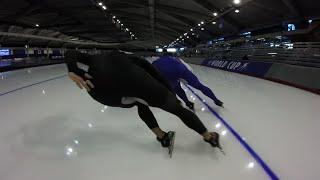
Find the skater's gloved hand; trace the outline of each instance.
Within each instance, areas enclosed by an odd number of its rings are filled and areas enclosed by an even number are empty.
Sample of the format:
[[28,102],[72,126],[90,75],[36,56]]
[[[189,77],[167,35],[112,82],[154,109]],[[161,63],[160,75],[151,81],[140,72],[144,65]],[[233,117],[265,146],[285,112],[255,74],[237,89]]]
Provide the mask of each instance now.
[[80,76],[79,76],[73,72],[69,72],[68,75],[71,80],[75,82],[80,89],[83,89],[83,87],[88,91],[89,91],[94,88],[94,86],[90,80],[88,79],[92,79],[92,76],[86,73],[84,74],[86,75],[84,75],[87,80],[85,80]]

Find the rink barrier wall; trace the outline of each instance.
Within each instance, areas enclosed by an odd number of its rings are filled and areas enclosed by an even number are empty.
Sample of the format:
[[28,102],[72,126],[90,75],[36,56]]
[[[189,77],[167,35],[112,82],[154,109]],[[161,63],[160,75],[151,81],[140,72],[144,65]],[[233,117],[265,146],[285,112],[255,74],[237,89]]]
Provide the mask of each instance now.
[[228,122],[223,118],[208,104],[189,86],[185,84],[183,85],[188,88],[192,93],[193,94],[202,102],[215,117],[219,119],[222,124],[226,127],[239,142],[248,152],[256,161],[258,163],[259,163],[262,168],[269,177],[273,180],[279,180],[279,178],[278,176],[270,167],[254,150],[241,136],[234,128],[230,126]]
[[264,77],[267,72],[268,72],[272,65],[272,63],[248,62],[250,61],[236,61],[218,60],[210,59],[206,59],[202,61],[201,65],[205,66],[219,69],[233,72],[245,74],[254,76],[259,77]]
[[64,59],[55,60],[41,59],[36,59],[32,60],[33,59],[26,61],[24,60],[20,62],[16,62],[11,64],[7,66],[0,67],[0,72],[5,72],[10,71],[27,68],[36,67],[52,65],[65,63],[64,60]]
[[295,65],[276,63],[263,62],[251,61],[242,61],[218,60],[214,59],[192,58],[182,58],[188,63],[195,64],[226,71],[238,73],[255,77],[275,82],[294,87],[314,93],[320,95],[320,68],[308,67]]
[[265,78],[273,81],[292,86],[302,89],[310,91],[315,93],[320,94],[320,68],[307,67],[301,66],[284,64],[274,63],[270,69],[264,77]]

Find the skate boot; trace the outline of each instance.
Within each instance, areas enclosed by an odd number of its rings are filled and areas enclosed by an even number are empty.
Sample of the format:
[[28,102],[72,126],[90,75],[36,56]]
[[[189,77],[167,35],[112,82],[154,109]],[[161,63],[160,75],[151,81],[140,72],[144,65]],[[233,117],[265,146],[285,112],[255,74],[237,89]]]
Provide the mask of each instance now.
[[219,150],[225,155],[225,153],[222,148],[220,144],[219,138],[219,134],[215,132],[210,132],[211,136],[211,139],[209,140],[204,139],[205,142],[209,143],[212,147],[216,147],[220,149]]
[[157,140],[161,143],[162,147],[167,148],[168,148],[170,157],[171,159],[172,155],[174,146],[175,136],[175,132],[173,131],[169,131],[169,132],[165,134],[163,138],[161,139],[157,137]]
[[223,102],[219,100],[217,100],[213,102],[215,103],[215,104],[220,107],[223,107]]
[[194,107],[194,103],[190,102],[186,103],[186,105],[190,110],[195,111]]

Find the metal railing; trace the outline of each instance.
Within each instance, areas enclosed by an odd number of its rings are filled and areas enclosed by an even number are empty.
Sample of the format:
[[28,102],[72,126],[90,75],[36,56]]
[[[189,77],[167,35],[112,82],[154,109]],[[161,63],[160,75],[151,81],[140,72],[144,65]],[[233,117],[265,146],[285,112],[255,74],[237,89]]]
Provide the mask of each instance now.
[[273,62],[291,64],[304,66],[319,67],[320,69],[320,42],[301,42],[297,43],[284,43],[278,44],[274,43],[266,43],[255,45],[246,45],[238,47],[206,47],[190,49],[182,55],[188,57],[197,57],[210,58],[230,60],[247,60],[254,61]]

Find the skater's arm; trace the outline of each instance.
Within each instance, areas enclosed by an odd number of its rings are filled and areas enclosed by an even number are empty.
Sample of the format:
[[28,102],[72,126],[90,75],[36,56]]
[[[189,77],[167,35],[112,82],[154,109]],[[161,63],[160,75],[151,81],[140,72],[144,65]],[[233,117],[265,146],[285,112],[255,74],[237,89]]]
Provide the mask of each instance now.
[[93,88],[94,88],[94,86],[90,80],[91,79],[93,78],[88,74],[87,73],[84,75],[85,79],[80,76],[79,76],[73,72],[69,72],[68,75],[71,80],[75,82],[77,86],[81,89],[85,88],[88,92],[89,91]]
[[148,61],[138,57],[132,56],[131,58],[135,64],[141,67],[146,70],[149,74],[160,82],[168,88],[171,92],[175,93],[169,82],[165,79],[155,67],[150,63]]
[[69,72],[72,72],[82,77],[83,77],[86,72],[78,67],[77,65],[77,61],[78,62],[89,65],[89,56],[91,56],[74,50],[68,50],[65,55],[65,59],[68,69]]
[[79,88],[81,89],[85,88],[88,92],[89,91],[95,86],[91,83],[90,79],[92,79],[92,77],[83,70],[81,69],[77,66],[77,62],[80,62],[88,65],[89,59],[89,55],[84,54],[73,50],[69,51],[67,51],[65,55],[65,59],[68,69],[69,73],[68,74],[69,78],[76,83]]

